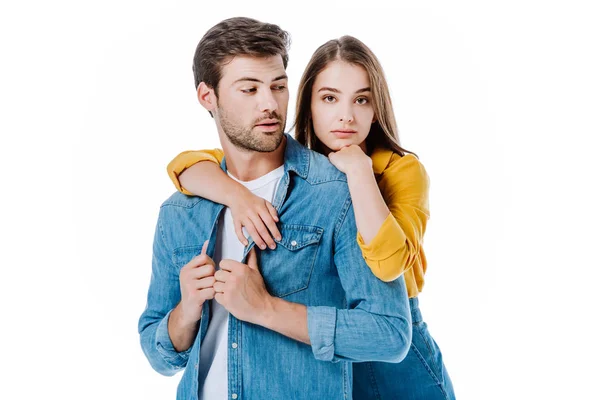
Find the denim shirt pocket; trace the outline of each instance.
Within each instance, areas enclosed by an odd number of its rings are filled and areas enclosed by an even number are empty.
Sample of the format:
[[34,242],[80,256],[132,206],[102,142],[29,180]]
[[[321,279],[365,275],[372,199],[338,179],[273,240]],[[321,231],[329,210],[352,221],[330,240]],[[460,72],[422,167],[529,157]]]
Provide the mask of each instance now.
[[283,297],[304,290],[308,288],[320,241],[324,230],[320,227],[305,225],[296,225],[280,224],[279,229],[283,239],[278,241],[276,250],[265,250],[259,252],[259,267],[269,293],[274,296]]
[[202,250],[202,245],[190,245],[188,246],[178,247],[173,250],[171,262],[180,270],[184,266],[196,256],[200,254]]

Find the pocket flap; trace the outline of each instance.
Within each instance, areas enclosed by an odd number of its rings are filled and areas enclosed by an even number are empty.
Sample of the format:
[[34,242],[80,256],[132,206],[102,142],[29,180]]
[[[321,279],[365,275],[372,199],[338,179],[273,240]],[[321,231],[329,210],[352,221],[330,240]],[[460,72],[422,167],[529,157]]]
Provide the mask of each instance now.
[[276,242],[291,251],[295,251],[303,248],[309,245],[314,244],[319,242],[323,233],[323,229],[315,226],[281,224],[279,228],[282,235],[282,240]]

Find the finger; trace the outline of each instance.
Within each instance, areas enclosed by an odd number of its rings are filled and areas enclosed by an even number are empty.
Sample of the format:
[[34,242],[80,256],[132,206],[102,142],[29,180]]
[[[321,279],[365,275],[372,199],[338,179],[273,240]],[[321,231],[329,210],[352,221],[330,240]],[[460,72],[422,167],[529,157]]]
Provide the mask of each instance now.
[[219,264],[220,269],[227,272],[231,272],[235,267],[238,263],[239,264],[237,261],[229,259],[223,259]]
[[225,284],[226,283],[220,282],[215,282],[214,286],[213,286],[215,293],[222,293],[224,292]]
[[280,242],[281,239],[281,235],[274,220],[272,219],[272,215],[269,211],[269,213],[264,212],[266,213],[260,215],[269,230],[273,238]]
[[202,249],[200,255],[206,255],[206,253],[209,242],[207,239],[203,244]]
[[262,239],[260,235],[253,225],[252,221],[249,221],[245,226],[245,227],[249,234],[257,245],[259,246],[259,248],[263,249],[267,248],[265,243]]
[[[214,261],[205,253],[201,253],[190,260],[183,268],[187,269],[191,269],[199,267],[208,264],[210,264],[214,265]],[[203,247],[203,252],[204,250],[204,245]]]
[[230,273],[230,272],[223,269],[221,269],[216,272],[215,273],[214,277],[216,281],[225,282],[226,282]]
[[213,276],[215,272],[215,266],[212,264],[206,264],[202,266],[189,271],[189,272],[188,276],[192,279],[200,280],[201,279],[209,276]]
[[199,267],[206,264],[210,258],[205,254],[201,254],[194,257],[182,268],[189,269]]
[[250,250],[250,251],[247,256],[246,262],[249,268],[259,271],[258,270],[258,261],[256,251],[254,247]]
[[273,205],[270,202],[266,201],[265,201],[268,210],[272,217],[274,221],[278,222],[279,220],[277,211]]
[[199,289],[212,288],[215,282],[215,278],[214,276],[210,276],[197,280],[196,283],[196,288]]
[[248,244],[248,242],[242,230],[242,225],[239,221],[235,221],[234,223],[234,227],[236,235],[237,236],[239,241],[245,246],[249,245]]
[[268,246],[269,248],[273,249],[277,246],[276,245],[270,234],[267,229],[263,221],[259,215],[252,217],[252,221],[254,222],[255,227],[263,240]]
[[213,299],[215,295],[215,291],[213,287],[209,287],[209,288],[202,289],[198,292],[200,292],[200,298],[204,300],[208,300]]

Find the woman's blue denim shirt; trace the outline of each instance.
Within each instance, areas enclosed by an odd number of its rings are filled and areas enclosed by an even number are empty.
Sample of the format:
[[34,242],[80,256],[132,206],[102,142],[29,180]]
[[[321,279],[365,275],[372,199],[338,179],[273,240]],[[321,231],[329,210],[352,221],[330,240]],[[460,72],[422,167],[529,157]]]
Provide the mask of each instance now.
[[[228,329],[228,390],[230,399],[352,399],[352,362],[370,361],[399,362],[406,356],[411,342],[412,325],[406,288],[403,277],[388,283],[381,281],[374,276],[366,264],[356,241],[357,233],[353,208],[345,174],[339,171],[322,155],[307,149],[287,134],[283,174],[273,201],[279,216],[279,229],[282,235],[276,249],[259,252],[259,266],[270,294],[307,306],[310,346],[260,326],[241,321],[230,315]],[[191,348],[181,353],[174,349],[168,333],[167,324],[170,312],[180,302],[179,272],[184,265],[201,252],[203,242],[209,238],[208,256],[213,256],[217,237],[218,218],[225,207],[204,199],[176,193],[161,205],[153,246],[152,272],[146,307],[138,322],[142,348],[154,370],[165,375],[173,375],[179,371],[184,371],[177,393],[177,399],[196,399],[203,382],[199,382],[199,358],[210,317],[210,308],[207,301],[204,305],[198,334]],[[255,244],[251,241],[245,253]]]

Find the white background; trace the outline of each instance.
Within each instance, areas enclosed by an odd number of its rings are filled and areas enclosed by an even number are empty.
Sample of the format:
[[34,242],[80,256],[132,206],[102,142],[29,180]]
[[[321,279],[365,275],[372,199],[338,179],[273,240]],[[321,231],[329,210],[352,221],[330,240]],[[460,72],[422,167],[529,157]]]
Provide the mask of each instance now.
[[598,283],[599,211],[597,151],[600,103],[600,15],[593,2],[521,1],[427,1],[384,6],[382,1],[343,1],[309,3],[172,1],[24,2],[0,5],[0,166],[2,171],[0,300],[2,305],[0,399],[173,399],[179,377],[164,378],[150,368],[140,349],[136,322],[144,307],[150,271],[152,237],[160,203],[174,191],[164,167],[181,150],[219,146],[213,121],[196,101],[191,66],[195,46],[206,30],[222,19],[242,15],[278,24],[292,34],[289,69],[291,95],[289,121],[293,119],[297,82],[311,54],[321,43],[344,34],[355,35],[372,48],[382,62],[390,85],[403,146],[418,153],[431,178],[431,217],[425,241],[429,267],[421,304],[425,320],[441,348],[459,399],[577,399],[598,397]]

